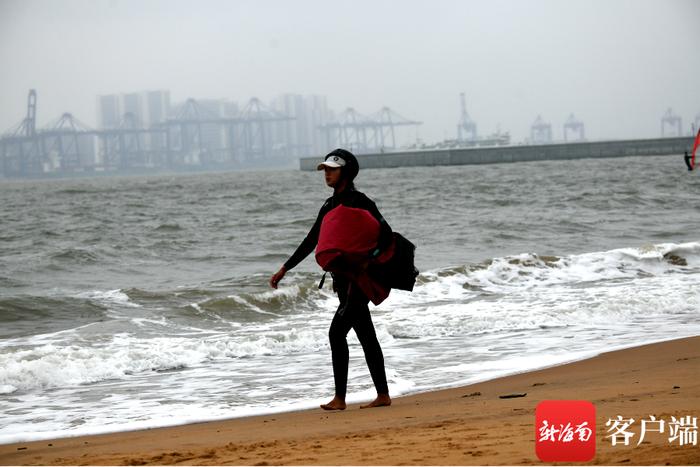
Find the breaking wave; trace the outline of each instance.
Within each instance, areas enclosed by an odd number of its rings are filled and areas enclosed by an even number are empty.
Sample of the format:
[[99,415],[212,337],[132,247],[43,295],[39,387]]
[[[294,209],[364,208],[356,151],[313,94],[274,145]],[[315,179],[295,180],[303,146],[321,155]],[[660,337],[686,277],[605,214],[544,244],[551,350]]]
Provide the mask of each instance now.
[[[96,314],[84,323],[95,323],[95,316],[110,320],[94,324],[105,328],[93,330],[90,338],[79,327],[33,338],[6,339],[0,349],[0,392],[7,393],[43,388],[82,385],[152,372],[178,370],[221,360],[302,354],[326,347],[326,329],[336,302],[330,290],[319,291],[315,285],[316,274],[301,274],[288,282],[293,285],[259,292],[222,293],[222,284],[184,290],[152,292],[136,289],[88,292],[77,294],[72,305],[82,302],[81,314]],[[482,263],[429,271],[421,275],[413,293],[396,291],[374,312],[382,317],[377,331],[384,342],[394,339],[458,338],[552,329],[575,328],[583,323],[600,328],[615,322],[628,322],[671,314],[696,319],[700,296],[689,284],[700,269],[700,243],[656,245],[558,257],[530,253],[499,258]],[[6,317],[32,307],[26,297],[0,303]],[[39,320],[62,303],[49,300],[34,312]]]

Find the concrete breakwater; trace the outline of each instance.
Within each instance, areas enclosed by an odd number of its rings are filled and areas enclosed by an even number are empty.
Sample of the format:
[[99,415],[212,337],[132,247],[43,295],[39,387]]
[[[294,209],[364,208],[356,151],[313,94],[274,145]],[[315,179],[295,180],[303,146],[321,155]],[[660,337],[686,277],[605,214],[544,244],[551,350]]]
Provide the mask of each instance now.
[[[694,137],[674,137],[668,138],[567,143],[555,144],[505,146],[482,148],[463,148],[409,151],[400,152],[365,154],[357,155],[361,168],[388,168],[413,166],[462,165],[551,160],[560,160],[594,158],[605,158],[639,156],[678,155],[681,166],[683,153],[692,149]],[[300,170],[315,170],[318,163],[323,159],[319,157],[300,158]]]

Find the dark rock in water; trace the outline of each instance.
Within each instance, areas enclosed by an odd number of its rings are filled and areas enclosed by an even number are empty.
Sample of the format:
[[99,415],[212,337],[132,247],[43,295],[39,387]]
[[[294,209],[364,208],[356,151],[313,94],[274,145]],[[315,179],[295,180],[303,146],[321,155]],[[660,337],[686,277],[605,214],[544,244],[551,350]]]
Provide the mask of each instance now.
[[481,392],[474,392],[472,393],[463,395],[462,397],[464,398],[469,397],[473,397],[480,396],[481,394]]
[[664,259],[668,262],[673,265],[682,266],[687,266],[687,262],[685,258],[672,254],[668,253],[664,255]]
[[512,394],[500,395],[499,398],[504,399],[517,398],[524,397],[528,394],[526,393],[514,393]]

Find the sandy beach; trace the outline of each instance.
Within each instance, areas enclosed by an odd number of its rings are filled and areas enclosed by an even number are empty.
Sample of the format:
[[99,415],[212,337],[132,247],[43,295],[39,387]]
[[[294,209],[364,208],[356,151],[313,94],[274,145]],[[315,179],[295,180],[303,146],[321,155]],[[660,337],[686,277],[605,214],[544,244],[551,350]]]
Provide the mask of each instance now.
[[[620,465],[700,465],[700,446],[669,441],[669,433],[647,432],[643,442],[638,445],[641,420],[654,416],[669,423],[672,418],[700,416],[700,336],[605,353],[587,360],[458,388],[395,398],[392,407],[362,410],[356,404],[341,412],[325,412],[319,409],[152,430],[4,445],[0,446],[0,465],[133,465],[156,464],[215,465],[232,464],[255,465],[413,465],[540,464],[535,452],[535,408],[540,401],[564,399],[592,401],[596,408],[596,456],[590,463]],[[621,441],[613,447],[606,422],[619,416],[638,420],[628,429],[636,434],[626,447]],[[500,398],[512,394],[526,395],[520,397]]]

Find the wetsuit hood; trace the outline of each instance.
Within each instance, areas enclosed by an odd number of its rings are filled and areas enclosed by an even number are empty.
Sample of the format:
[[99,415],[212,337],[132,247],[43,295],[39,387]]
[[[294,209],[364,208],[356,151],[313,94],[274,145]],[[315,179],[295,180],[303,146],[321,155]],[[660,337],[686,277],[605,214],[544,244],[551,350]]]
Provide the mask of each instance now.
[[340,158],[344,161],[344,165],[340,166],[343,177],[345,179],[350,183],[355,179],[359,172],[359,163],[356,157],[351,152],[341,148],[337,148],[325,156],[324,161],[333,160],[336,158]]

